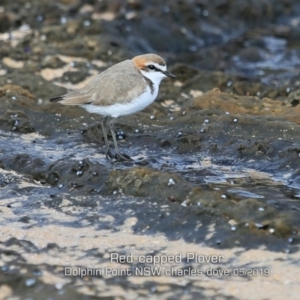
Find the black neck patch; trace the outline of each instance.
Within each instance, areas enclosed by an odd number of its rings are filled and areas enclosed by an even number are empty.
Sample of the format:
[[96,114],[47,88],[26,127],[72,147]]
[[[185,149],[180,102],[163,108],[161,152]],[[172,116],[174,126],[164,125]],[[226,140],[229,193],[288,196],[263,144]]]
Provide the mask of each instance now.
[[150,88],[151,94],[155,93],[154,92],[154,85],[152,81],[150,79],[143,75],[143,76]]

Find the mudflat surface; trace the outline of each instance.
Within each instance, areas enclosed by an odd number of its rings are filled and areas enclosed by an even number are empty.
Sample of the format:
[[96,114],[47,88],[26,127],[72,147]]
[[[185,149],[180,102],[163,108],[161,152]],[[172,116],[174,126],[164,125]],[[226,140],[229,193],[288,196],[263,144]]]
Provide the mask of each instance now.
[[[5,0],[0,9],[0,299],[288,299],[294,299],[300,291],[299,247],[300,187],[300,87],[299,74],[300,58],[299,39],[300,7],[297,1],[250,1],[248,6],[241,1],[163,1],[88,1],[64,1],[26,1],[21,6]],[[119,61],[147,52],[155,52],[166,58],[170,71],[177,76],[176,80],[164,80],[157,101],[140,113],[117,119],[115,126],[121,150],[133,158],[130,163],[105,160],[105,147],[99,124],[101,117],[89,114],[80,108],[49,103],[49,99],[84,85],[92,76]]]

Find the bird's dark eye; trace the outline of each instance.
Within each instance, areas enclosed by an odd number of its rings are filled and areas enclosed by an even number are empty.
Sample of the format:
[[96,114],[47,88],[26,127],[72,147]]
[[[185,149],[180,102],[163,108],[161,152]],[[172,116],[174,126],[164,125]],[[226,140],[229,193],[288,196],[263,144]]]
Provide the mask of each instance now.
[[154,65],[150,65],[147,67],[151,70],[154,70],[155,68],[155,66]]

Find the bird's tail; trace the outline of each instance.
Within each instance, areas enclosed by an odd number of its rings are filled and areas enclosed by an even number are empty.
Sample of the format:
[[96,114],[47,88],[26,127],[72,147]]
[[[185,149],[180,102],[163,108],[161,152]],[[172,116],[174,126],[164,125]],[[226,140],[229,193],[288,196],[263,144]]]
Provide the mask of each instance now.
[[52,98],[48,101],[53,102],[59,102],[65,98],[63,96],[59,96],[59,97]]

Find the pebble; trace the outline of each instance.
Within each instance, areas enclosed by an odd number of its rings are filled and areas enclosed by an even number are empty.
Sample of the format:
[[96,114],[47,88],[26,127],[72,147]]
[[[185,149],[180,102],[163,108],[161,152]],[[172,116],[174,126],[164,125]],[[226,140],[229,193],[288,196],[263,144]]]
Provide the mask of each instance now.
[[89,20],[85,20],[83,23],[83,25],[87,27],[91,25],[91,21]]
[[208,10],[203,10],[202,15],[204,16],[202,17],[207,17],[209,14]]
[[165,13],[169,13],[170,12],[170,8],[168,6],[164,6],[163,9],[164,14]]
[[27,287],[31,287],[32,286],[36,283],[36,279],[34,278],[28,278],[30,279],[26,279],[25,284]]
[[171,177],[168,182],[168,186],[172,186],[175,185],[175,182]]
[[61,17],[60,21],[62,25],[63,24],[66,24],[67,22],[67,18],[65,17]]
[[231,87],[233,85],[233,81],[231,80],[227,81],[227,85],[226,83],[227,87]]

